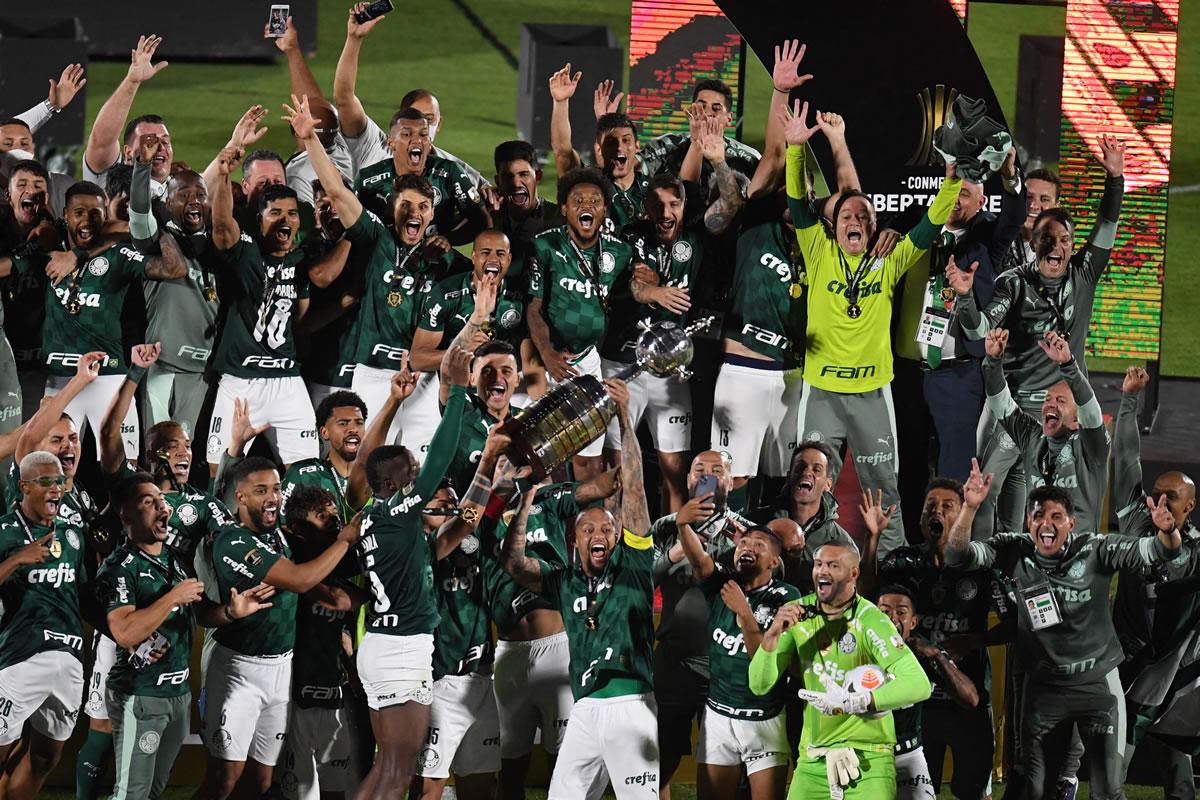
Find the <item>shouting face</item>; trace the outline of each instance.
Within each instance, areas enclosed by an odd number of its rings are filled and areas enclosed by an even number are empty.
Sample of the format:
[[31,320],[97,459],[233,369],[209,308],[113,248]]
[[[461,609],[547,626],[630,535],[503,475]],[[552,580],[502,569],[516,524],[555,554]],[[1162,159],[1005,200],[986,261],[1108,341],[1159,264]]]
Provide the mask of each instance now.
[[140,122],[134,129],[130,138],[125,147],[125,161],[132,164],[135,156],[135,148],[144,135],[155,135],[160,143],[160,147],[151,164],[151,178],[161,183],[165,183],[170,176],[170,170],[173,157],[173,147],[168,129],[163,123]]
[[597,162],[609,177],[619,182],[633,174],[637,167],[637,154],[640,149],[636,134],[631,128],[612,128],[604,132],[596,146]]
[[608,563],[617,544],[618,531],[615,521],[611,514],[602,508],[590,508],[581,513],[577,519],[575,527],[575,537],[577,553],[586,573],[593,575],[599,574]]
[[135,541],[147,544],[166,541],[168,534],[168,527],[171,511],[160,488],[153,483],[147,482],[139,485],[135,494],[120,512],[121,519],[129,528],[131,538]]
[[1028,526],[1039,554],[1046,557],[1053,557],[1062,551],[1075,523],[1075,519],[1060,502],[1047,500],[1035,504],[1029,513]]
[[400,119],[393,127],[387,143],[392,151],[395,171],[397,175],[410,174],[420,175],[424,173],[426,162],[432,148],[432,139],[428,122],[424,120]]
[[846,252],[852,255],[860,255],[865,252],[869,243],[875,232],[875,212],[869,200],[861,196],[852,196],[843,202],[838,211],[835,227],[837,241]]
[[1063,380],[1048,389],[1042,408],[1042,429],[1045,436],[1052,438],[1067,434],[1078,427],[1077,414],[1078,408],[1068,384]]
[[541,171],[524,159],[519,159],[501,165],[501,169],[496,177],[497,188],[501,196],[508,202],[519,209],[528,210],[533,208],[537,201],[537,185],[541,178]]
[[75,424],[71,419],[64,417],[55,424],[42,442],[40,448],[57,456],[60,462],[63,474],[68,478],[73,478],[76,472],[80,448],[80,441]]
[[1070,228],[1057,219],[1046,219],[1034,229],[1032,240],[1033,249],[1038,259],[1038,270],[1042,276],[1052,279],[1058,279],[1064,276],[1069,265],[1073,244],[1073,237]]
[[353,461],[357,456],[365,428],[365,419],[361,410],[356,406],[340,406],[332,409],[331,414],[319,430],[319,435],[340,458],[348,462]]
[[166,202],[166,207],[172,219],[185,233],[194,234],[205,229],[211,217],[211,207],[205,182],[198,174],[189,171],[177,174],[170,180]]
[[847,546],[828,544],[819,548],[814,556],[813,582],[819,602],[823,605],[838,607],[845,605],[854,596],[859,569],[854,552]]
[[17,168],[11,175],[8,187],[9,201],[15,220],[22,229],[27,229],[48,209],[47,200],[48,184],[44,177],[34,172]]
[[415,189],[403,189],[394,197],[393,210],[395,230],[405,245],[412,246],[421,242],[425,235],[426,229],[434,218],[434,207],[432,199]]
[[830,477],[828,461],[823,451],[810,447],[797,452],[793,460],[792,471],[793,501],[799,505],[808,505],[819,501],[823,494],[831,488],[832,482]]
[[474,382],[478,395],[485,403],[489,411],[496,415],[508,408],[512,396],[520,380],[516,360],[513,355],[505,353],[494,353],[476,358],[473,367],[475,377]]
[[29,475],[21,478],[19,484],[22,495],[22,506],[27,517],[48,525],[56,517],[65,489],[65,477],[59,464],[41,464],[33,468]]
[[280,478],[276,469],[252,471],[238,484],[236,496],[240,511],[244,512],[242,523],[256,532],[267,532],[275,529],[279,522],[282,499]]
[[512,261],[512,254],[508,236],[498,231],[485,231],[477,236],[473,245],[472,260],[474,279],[478,283],[486,276],[491,276],[498,282],[504,279]]
[[84,194],[76,194],[68,201],[65,215],[70,239],[73,247],[88,249],[96,242],[107,217],[107,211],[103,197]]
[[685,200],[677,195],[675,191],[665,188],[656,188],[646,199],[646,211],[655,228],[655,232],[659,242],[665,244],[673,242],[679,238],[682,229],[685,209]]
[[740,579],[748,583],[768,575],[779,563],[780,545],[775,538],[758,528],[753,528],[739,538],[734,550],[734,567]]
[[579,243],[590,246],[599,236],[606,214],[606,204],[604,194],[600,187],[582,182],[571,189],[562,210],[570,231]]
[[300,221],[297,199],[289,197],[272,200],[260,215],[260,233],[265,246],[271,254],[285,254],[293,249],[296,235],[299,229]]
[[928,490],[926,495],[920,522],[922,531],[930,545],[940,541],[945,532],[949,530],[957,518],[962,507],[962,501],[958,493],[951,489],[939,487]]

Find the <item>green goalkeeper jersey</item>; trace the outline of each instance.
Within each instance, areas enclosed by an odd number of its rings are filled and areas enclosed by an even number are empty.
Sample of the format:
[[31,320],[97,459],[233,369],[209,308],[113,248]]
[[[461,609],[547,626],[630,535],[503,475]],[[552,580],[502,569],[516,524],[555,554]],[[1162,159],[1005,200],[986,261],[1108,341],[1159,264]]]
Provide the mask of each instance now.
[[906,272],[928,250],[950,213],[963,183],[959,178],[946,179],[922,220],[884,258],[871,258],[869,249],[861,255],[851,255],[830,235],[804,198],[804,146],[790,146],[787,151],[787,193],[798,240],[807,270],[807,301],[808,335],[806,340],[804,382],[828,392],[865,393],[889,384],[893,377],[891,319],[895,287]]
[[[820,679],[823,674],[844,687],[848,674],[857,667],[870,664],[879,666],[889,679],[872,692],[876,711],[889,712],[875,718],[864,715],[824,715],[811,705],[806,706],[799,750],[803,761],[808,747],[849,747],[870,752],[891,753],[897,740],[891,710],[924,701],[931,693],[930,683],[918,661],[886,615],[866,599],[856,596],[850,606],[838,617],[830,619],[822,615],[803,619],[782,633],[773,652],[760,646],[749,665],[749,686],[756,695],[770,693],[793,660],[802,675],[804,688],[816,692],[828,691]],[[797,601],[806,606],[816,605],[816,596],[811,593]]]

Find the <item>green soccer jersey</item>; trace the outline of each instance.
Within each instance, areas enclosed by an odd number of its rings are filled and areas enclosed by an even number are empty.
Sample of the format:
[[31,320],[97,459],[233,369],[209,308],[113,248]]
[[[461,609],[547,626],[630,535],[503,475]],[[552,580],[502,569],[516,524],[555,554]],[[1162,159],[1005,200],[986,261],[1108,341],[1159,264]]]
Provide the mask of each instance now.
[[66,650],[82,660],[83,643],[78,584],[86,579],[83,561],[85,540],[83,528],[64,519],[61,510],[51,527],[29,522],[18,508],[0,518],[0,561],[5,560],[27,544],[38,540],[53,530],[55,535],[49,547],[49,557],[41,563],[19,567],[0,587],[0,605],[3,621],[0,631],[0,670],[24,661],[41,652]]
[[[748,675],[751,690],[758,694],[772,691],[792,661],[801,673],[805,690],[827,692],[821,680],[822,675],[844,687],[851,671],[866,664],[882,669],[888,679],[872,690],[875,708],[886,713],[876,718],[860,715],[824,715],[811,705],[806,705],[799,751],[803,760],[809,747],[848,747],[869,752],[891,752],[897,740],[891,710],[923,701],[930,695],[930,684],[915,656],[905,644],[888,617],[869,601],[856,596],[847,611],[832,620],[822,615],[804,619],[782,633],[773,652],[760,647],[752,659]],[[816,595],[809,594],[798,601],[805,606],[816,605]]]
[[[75,272],[54,287],[48,280],[44,284],[45,319],[42,330],[42,346],[46,373],[54,378],[74,376],[80,355],[94,351],[105,352],[108,357],[101,364],[101,375],[123,374],[128,365],[123,354],[121,313],[127,291],[134,280],[144,278],[146,257],[128,244],[113,245],[101,254],[80,263]],[[22,272],[34,268],[30,260],[17,259],[13,268]]]
[[650,178],[639,171],[628,189],[622,189],[613,182],[612,186],[613,192],[611,200],[607,206],[607,214],[603,230],[611,234],[620,235],[624,228],[645,218],[645,199],[649,188]]
[[[567,528],[581,510],[576,500],[577,482],[553,483],[538,490],[531,507],[526,529],[526,553],[543,562],[543,572],[566,567],[569,559],[566,540]],[[529,591],[516,582],[497,560],[501,544],[507,529],[507,523],[502,519],[492,532],[481,528],[482,573],[487,606],[502,638],[530,611],[542,609],[557,610],[558,606],[540,594]]]
[[[710,635],[709,664],[710,681],[707,702],[708,707],[721,715],[740,719],[763,720],[772,718],[781,712],[786,699],[782,681],[765,695],[759,696],[750,691],[747,677],[751,658],[734,612],[726,605],[720,593],[725,582],[737,579],[734,570],[719,562],[715,571],[702,587],[709,604],[708,630]],[[760,587],[745,594],[759,628],[764,631],[771,626],[778,608],[800,597],[799,590],[786,583],[772,579]]]
[[353,514],[347,503],[346,496],[348,478],[341,476],[328,460],[316,458],[310,458],[293,463],[283,477],[281,485],[282,502],[285,507],[295,488],[300,485],[312,485],[329,492],[333,497],[338,510],[340,522],[344,525]]
[[479,554],[479,539],[474,535],[469,533],[461,545],[448,556],[434,563],[434,578],[437,595],[437,608],[440,620],[436,630],[433,660],[433,671],[435,680],[445,675],[466,675],[491,665],[494,660],[494,647],[491,634],[491,625],[485,602]]
[[[157,662],[140,666],[131,662],[131,653],[125,648],[117,647],[116,659],[108,675],[108,688],[117,694],[168,697],[187,695],[191,692],[188,682],[192,635],[195,619],[192,605],[182,605],[174,607],[155,632],[166,639],[167,651]],[[159,556],[148,553],[126,539],[106,559],[97,573],[97,595],[107,614],[122,607],[133,607],[136,611],[151,606],[179,583],[188,578],[183,565],[175,558],[170,549],[163,547]]]
[[[455,229],[468,213],[468,206],[479,203],[479,193],[460,162],[428,155],[422,175],[431,183],[434,193],[434,219],[428,230],[429,235],[439,234],[444,235]],[[354,182],[354,188],[364,206],[382,219],[392,219],[391,206],[393,181],[396,177],[394,161],[389,158],[360,169]]]
[[[173,235],[187,261],[187,277],[169,281],[144,281],[143,286],[147,318],[147,326],[144,341],[162,343],[158,364],[174,372],[202,373],[212,351],[218,311],[215,273],[208,268],[213,260],[209,255],[212,244],[206,235],[194,237],[186,235],[169,221],[163,235]],[[198,248],[205,248],[205,258],[198,257]]]
[[369,507],[362,520],[361,538],[357,550],[362,568],[368,579],[373,598],[366,615],[366,632],[402,636],[434,633],[439,621],[433,571],[433,553],[424,532],[421,511],[442,482],[458,444],[462,418],[463,393],[451,393],[443,417],[431,442],[426,459],[415,479],[386,500],[378,500]]
[[[558,567],[542,573],[542,594],[554,600],[563,618],[568,638],[572,694],[576,701],[600,692],[602,697],[614,679],[619,683],[632,681],[648,692],[653,683],[652,669],[654,632],[653,611],[653,540],[648,536],[638,536],[626,530],[600,575],[590,579],[580,567]],[[589,627],[586,621],[589,604],[594,606],[595,626]]]
[[529,284],[530,297],[542,300],[542,311],[550,330],[551,343],[557,349],[579,355],[600,344],[607,323],[609,294],[625,272],[631,268],[633,253],[630,246],[610,234],[601,233],[594,247],[582,250],[570,238],[566,226],[544,232],[535,239],[533,256],[530,261]]
[[[489,413],[485,404],[473,390],[468,390],[456,386],[450,391],[464,394],[462,429],[458,445],[447,474],[447,479],[460,497],[464,495],[473,479],[488,436],[489,428],[497,423],[497,419]],[[521,409],[510,405],[510,414],[517,414]]]
[[[241,526],[225,529],[213,542],[212,563],[216,574],[220,598],[227,602],[232,588],[244,592],[262,583],[273,565],[282,558],[291,558],[291,549],[279,530],[257,533]],[[258,657],[285,654],[292,650],[295,642],[297,598],[295,593],[278,589],[271,601],[273,607],[216,629],[214,636],[218,643],[238,653]]]
[[[625,238],[633,248],[633,260],[647,265],[659,275],[660,285],[680,288],[691,291],[697,286],[700,268],[703,261],[706,234],[702,223],[685,228],[678,239],[669,245],[658,243],[652,230],[645,226],[637,225],[625,231]],[[638,303],[632,296],[630,289],[631,273],[613,291],[611,310],[611,324],[605,337],[601,353],[604,358],[631,364],[635,358],[634,346],[642,331],[638,324],[642,320],[656,323],[666,321],[682,324],[688,320],[690,314],[678,315],[664,308]]]
[[410,348],[422,305],[432,282],[420,274],[421,254],[419,245],[410,248],[399,246],[391,233],[375,215],[365,210],[345,233],[354,248],[369,251],[364,273],[364,293],[351,335],[356,343],[355,363],[388,370],[399,370],[406,353]]
[[333,610],[312,599],[301,597],[298,603],[296,619],[296,637],[292,671],[292,698],[300,708],[341,708],[343,701],[343,688],[346,682],[346,675],[343,665],[342,633],[352,621],[350,612]]
[[283,257],[264,255],[253,237],[243,232],[233,247],[220,253],[219,281],[222,321],[211,364],[214,372],[248,379],[299,376],[294,324],[300,301],[307,300],[309,287],[306,273],[301,266],[303,252],[297,248]]
[[[461,275],[452,275],[433,285],[424,304],[419,322],[419,328],[442,334],[440,349],[447,348],[469,320],[474,310],[476,293],[471,272]],[[526,335],[524,298],[506,279],[500,286],[493,314],[487,325],[493,338],[519,346],[519,342]]]
[[536,236],[545,231],[565,224],[559,206],[551,202],[537,198],[538,204],[534,210],[527,214],[520,213],[506,204],[500,212],[493,214],[494,224],[508,236],[512,252],[512,261],[505,278],[523,293],[527,289],[528,262],[532,254]]
[[1120,570],[1138,571],[1168,563],[1179,554],[1166,549],[1156,536],[1139,538],[1083,532],[1071,534],[1062,553],[1050,559],[1038,554],[1031,535],[1024,533],[998,533],[983,541],[969,543],[965,551],[946,550],[947,565],[961,569],[993,569],[1010,578],[1015,588],[1017,609],[1016,653],[1029,678],[1050,685],[1072,685],[1105,680],[1105,676],[1122,662],[1123,656],[1108,603],[1112,574]]
[[739,234],[736,247],[734,278],[730,310],[725,318],[723,336],[790,368],[798,367],[802,361],[805,336],[805,304],[802,298],[795,297],[804,280],[803,266],[798,255],[793,255],[789,246],[786,229],[779,221],[768,221],[745,229]]

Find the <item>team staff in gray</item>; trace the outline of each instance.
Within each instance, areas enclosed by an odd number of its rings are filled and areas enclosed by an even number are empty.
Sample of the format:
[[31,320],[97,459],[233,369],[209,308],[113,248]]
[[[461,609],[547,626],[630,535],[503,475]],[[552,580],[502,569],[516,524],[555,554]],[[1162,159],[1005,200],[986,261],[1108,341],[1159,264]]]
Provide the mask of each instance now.
[[1137,539],[1078,531],[1071,494],[1058,486],[1039,486],[1029,495],[1028,533],[998,533],[984,541],[970,542],[972,522],[989,489],[993,476],[983,477],[976,462],[964,489],[964,505],[942,547],[946,566],[959,569],[993,569],[1009,577],[1017,596],[1016,653],[1026,674],[1021,719],[1025,771],[1014,780],[1007,797],[1027,800],[1053,796],[1073,727],[1077,725],[1088,751],[1093,799],[1123,798],[1122,775],[1126,723],[1124,697],[1116,669],[1124,657],[1109,611],[1108,592],[1112,574],[1120,569],[1142,569],[1168,563],[1180,553],[1181,533],[1164,499],[1148,501],[1158,536]]

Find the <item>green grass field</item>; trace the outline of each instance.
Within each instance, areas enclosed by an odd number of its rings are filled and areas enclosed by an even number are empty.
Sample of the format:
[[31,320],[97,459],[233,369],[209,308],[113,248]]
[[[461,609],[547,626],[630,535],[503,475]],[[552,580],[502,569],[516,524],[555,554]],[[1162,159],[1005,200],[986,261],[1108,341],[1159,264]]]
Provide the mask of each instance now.
[[[448,2],[410,4],[374,29],[364,49],[357,90],[368,111],[377,121],[389,117],[402,93],[417,84],[433,90],[441,100],[445,122],[436,142],[490,174],[491,150],[497,142],[515,136],[517,73]],[[270,131],[262,144],[287,154],[294,145],[276,112],[289,93],[286,66],[280,64],[174,64],[141,89],[133,113],[158,112],[169,118],[178,158],[203,166],[226,140],[232,125],[249,105],[262,102],[272,109]],[[1192,254],[1200,251],[1200,190],[1171,196],[1164,322],[1163,365],[1165,375],[1200,376],[1200,330],[1188,321],[1188,309],[1200,306],[1200,265]],[[1063,32],[1063,8],[975,3],[969,9],[969,31],[1009,119],[1013,117],[1018,37],[1023,33],[1051,34]],[[474,11],[510,50],[518,51],[521,22],[599,23],[610,27],[623,47],[628,45],[630,8],[628,0],[469,0]],[[1200,185],[1200,63],[1200,0],[1182,0],[1173,171],[1174,187]],[[318,50],[311,62],[316,77],[330,93],[335,64],[344,38],[347,1],[320,0]],[[770,90],[769,74],[751,53],[745,100],[746,138],[752,143],[761,140],[761,124]],[[89,71],[88,126],[102,103],[124,75],[124,63],[93,63]],[[1117,361],[1092,366],[1120,368]]]

